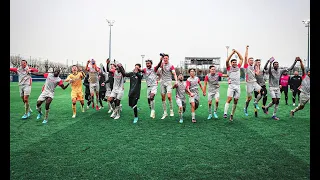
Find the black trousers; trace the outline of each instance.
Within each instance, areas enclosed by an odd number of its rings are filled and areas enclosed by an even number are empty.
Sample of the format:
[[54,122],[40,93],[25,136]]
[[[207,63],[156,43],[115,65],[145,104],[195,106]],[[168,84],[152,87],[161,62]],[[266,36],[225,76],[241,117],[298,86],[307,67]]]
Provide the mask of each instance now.
[[131,108],[135,106],[136,104],[137,106],[137,103],[139,99],[140,98],[133,97],[129,97],[129,105]]
[[298,100],[300,100],[300,95],[301,91],[298,89],[293,89],[292,95],[292,99],[293,103],[295,103],[296,97],[297,94],[298,96]]
[[282,87],[281,87],[280,91],[281,95],[283,91],[285,96],[285,101],[287,105],[288,97],[288,86],[284,86]]

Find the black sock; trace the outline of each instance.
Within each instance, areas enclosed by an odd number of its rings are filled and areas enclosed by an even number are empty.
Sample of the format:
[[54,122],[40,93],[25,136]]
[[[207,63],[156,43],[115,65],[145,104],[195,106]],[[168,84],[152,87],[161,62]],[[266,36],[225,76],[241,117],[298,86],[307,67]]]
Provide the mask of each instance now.
[[138,115],[137,106],[133,109],[134,111],[134,116],[137,117],[138,117]]

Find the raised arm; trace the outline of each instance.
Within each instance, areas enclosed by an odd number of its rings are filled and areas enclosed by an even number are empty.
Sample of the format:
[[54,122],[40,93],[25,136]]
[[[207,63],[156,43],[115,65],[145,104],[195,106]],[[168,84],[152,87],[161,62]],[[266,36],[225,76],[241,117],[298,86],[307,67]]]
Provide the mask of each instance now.
[[155,65],[155,73],[161,65],[163,58],[164,57],[161,57],[159,63],[158,63],[156,67]]
[[260,65],[258,66],[259,65],[255,65],[255,74],[258,75],[260,74]]
[[247,45],[246,48],[244,61],[244,65],[246,65],[248,62],[248,51],[249,45]]
[[105,69],[102,63],[100,63],[100,68],[103,73],[106,73]]
[[17,73],[17,69],[19,68],[10,68],[10,71]]
[[[125,76],[126,78],[126,73],[122,65],[123,64],[117,64],[118,67],[120,71],[124,78]],[[129,74],[129,76],[130,76],[130,75]]]
[[235,54],[236,52],[239,58],[240,59],[238,64],[240,64],[240,68],[242,66],[243,62],[243,58],[241,54],[236,50],[235,49]]
[[90,62],[90,60],[88,60],[86,66],[86,70],[89,71],[89,66],[88,66]]
[[30,72],[31,74],[39,76],[46,76],[44,75],[48,73],[43,72]]
[[[271,70],[271,68],[272,62],[270,62],[268,70],[269,76],[272,75]],[[269,59],[269,61],[270,61],[270,60]]]
[[[294,63],[291,65],[292,66],[287,69],[288,71],[291,71],[295,66],[298,60],[298,57],[295,58]],[[301,60],[301,59],[300,59]],[[301,62],[301,61],[300,62]]]
[[230,66],[230,61],[232,56],[234,55],[235,51],[234,49],[233,49],[231,54],[230,54],[226,60],[226,68],[229,68]]
[[271,61],[267,60],[266,64],[264,66],[263,70],[268,70],[268,63]]
[[302,76],[304,76],[306,74],[303,62],[302,61],[300,58],[301,57],[296,57],[297,61],[300,61],[300,65],[302,72]]

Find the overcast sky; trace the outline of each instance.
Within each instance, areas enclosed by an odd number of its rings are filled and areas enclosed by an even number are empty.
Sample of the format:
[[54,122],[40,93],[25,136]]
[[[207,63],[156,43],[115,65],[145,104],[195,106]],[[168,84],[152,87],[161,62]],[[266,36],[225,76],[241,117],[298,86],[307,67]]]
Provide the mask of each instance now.
[[278,60],[281,66],[290,66],[296,56],[307,59],[307,29],[301,21],[308,19],[310,14],[310,0],[164,0],[158,1],[148,0],[10,0],[10,54],[19,54],[28,59],[30,56],[63,63],[67,63],[85,62],[92,57],[99,63],[104,63],[109,54],[109,27],[106,19],[116,20],[112,27],[111,48],[111,58],[126,64],[127,70],[133,68],[135,63],[141,63],[141,54],[145,55],[145,59],[151,59],[158,62],[160,51],[170,54],[170,62],[177,67],[186,56],[211,57],[220,57],[224,63],[227,54],[226,45],[230,46],[229,53],[233,47],[244,55],[246,45],[250,45],[249,56],[256,58],[261,58],[263,65],[272,55]]

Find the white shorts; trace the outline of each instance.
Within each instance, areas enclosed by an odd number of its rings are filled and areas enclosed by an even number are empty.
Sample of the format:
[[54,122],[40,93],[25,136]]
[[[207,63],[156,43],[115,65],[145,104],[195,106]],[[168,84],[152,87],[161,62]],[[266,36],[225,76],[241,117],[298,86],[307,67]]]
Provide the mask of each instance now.
[[239,99],[240,95],[240,85],[237,85],[229,84],[227,92],[227,96],[230,97],[232,97],[236,99]]
[[113,89],[110,95],[110,97],[112,97],[119,100],[122,100],[123,94],[124,96],[124,91],[119,90],[115,90]]
[[159,86],[156,85],[154,86],[147,87],[147,98],[150,98],[150,95],[151,93],[155,95],[157,94],[157,87]]
[[250,97],[251,97],[254,91],[259,92],[257,91],[261,90],[261,86],[256,82],[247,82],[246,85],[247,96]]
[[176,102],[179,107],[182,107],[186,105],[186,99],[177,98],[176,96]]
[[161,94],[171,93],[172,89],[172,81],[167,81],[165,82],[161,81]]
[[54,93],[43,91],[38,98],[37,101],[44,101],[48,98],[49,98],[53,99],[54,97]]
[[310,94],[309,94],[302,92],[300,94],[299,104],[304,106],[310,99]]
[[[270,94],[271,98],[280,98],[281,97],[280,88],[278,87],[269,87]],[[301,99],[301,96],[300,97]]]
[[198,94],[194,94],[194,96],[193,97],[189,96],[189,103],[195,102],[195,100],[198,100],[199,102],[199,95]]
[[211,101],[213,98],[218,99],[219,99],[220,95],[219,93],[219,89],[216,90],[212,92],[208,92],[208,101]]
[[26,96],[31,94],[31,85],[19,85],[19,89],[20,95],[21,97]]
[[99,92],[99,83],[89,83],[90,93]]
[[107,89],[107,90],[104,97],[108,98],[111,94],[111,89]]

